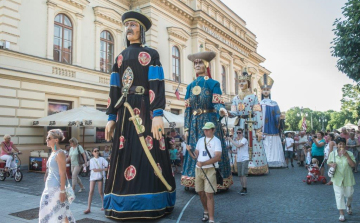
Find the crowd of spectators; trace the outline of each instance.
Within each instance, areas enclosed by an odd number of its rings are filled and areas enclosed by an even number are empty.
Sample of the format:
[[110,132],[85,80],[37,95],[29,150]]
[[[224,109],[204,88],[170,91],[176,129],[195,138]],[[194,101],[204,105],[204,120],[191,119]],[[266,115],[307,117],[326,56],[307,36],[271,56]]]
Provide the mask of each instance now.
[[[320,168],[320,176],[326,177],[329,181],[326,185],[332,185],[334,190],[336,204],[340,214],[339,221],[345,221],[344,210],[350,215],[352,214],[352,210],[351,206],[354,190],[353,186],[355,183],[354,173],[358,173],[358,168],[360,157],[360,125],[358,129],[359,130],[342,128],[340,132],[336,130],[323,132],[321,131],[316,132],[314,131],[308,132],[300,131],[300,135],[293,132],[288,132],[282,141],[287,164],[290,161],[293,168],[293,159],[296,159],[299,167],[305,166],[309,173],[312,168]],[[334,175],[330,178],[326,173],[330,167],[334,167],[335,169]]]

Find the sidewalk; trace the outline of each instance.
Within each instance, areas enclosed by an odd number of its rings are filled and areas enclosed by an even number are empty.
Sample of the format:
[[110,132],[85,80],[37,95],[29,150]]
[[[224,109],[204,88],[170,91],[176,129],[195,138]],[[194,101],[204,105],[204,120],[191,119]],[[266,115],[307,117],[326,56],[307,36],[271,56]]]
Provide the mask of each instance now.
[[[40,196],[31,195],[7,190],[0,188],[1,200],[1,205],[2,203],[0,222],[5,223],[38,223],[38,211],[40,199]],[[86,215],[82,212],[87,209],[87,205],[74,203],[69,206],[77,222],[84,223],[97,223],[120,222],[110,219],[106,218],[103,211],[96,207],[92,208],[91,213]],[[148,221],[146,222],[169,223],[174,223],[177,221],[169,219],[162,218],[158,220]],[[30,218],[33,220],[28,220],[25,218]],[[138,221],[130,221],[134,223]],[[144,222],[143,220],[138,222]]]
[[[23,218],[17,217],[9,214],[11,214],[28,210],[32,210],[32,213],[24,213],[23,216],[28,217],[34,216],[38,216],[38,209],[40,200],[40,196],[30,195],[3,189],[0,189],[2,208],[2,212],[0,222],[13,223],[27,222],[28,223],[38,223],[38,217],[32,220],[27,220]],[[91,213],[87,215],[83,214],[83,211],[86,210],[87,206],[82,204],[73,203],[70,208],[77,222],[90,222],[85,220],[82,221],[80,220],[88,218],[102,222],[115,222],[106,218],[103,211],[100,211],[100,208],[94,207]],[[37,211],[33,210],[36,209]]]

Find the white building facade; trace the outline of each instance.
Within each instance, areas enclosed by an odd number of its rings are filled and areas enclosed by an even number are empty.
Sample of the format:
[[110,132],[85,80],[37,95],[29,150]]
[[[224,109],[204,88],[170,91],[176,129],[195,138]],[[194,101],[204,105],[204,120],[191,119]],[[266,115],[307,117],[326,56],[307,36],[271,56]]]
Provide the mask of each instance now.
[[[140,7],[143,13],[152,19],[153,25],[146,35],[147,45],[158,50],[165,74],[167,103],[166,110],[180,115],[184,110],[184,98],[187,84],[191,83],[194,77],[193,66],[186,56],[204,50],[216,51],[217,57],[210,63],[212,76],[221,83],[225,101],[229,101],[237,92],[237,76],[245,68],[253,75],[252,88],[260,90],[256,82],[262,74],[271,72],[260,65],[266,59],[258,54],[256,36],[246,28],[246,22],[219,0],[105,0],[0,0],[0,135],[10,134],[14,143],[26,154],[33,149],[46,149],[45,140],[48,127],[33,127],[32,120],[52,114],[81,106],[89,106],[104,110],[106,107],[109,89],[109,75],[114,59],[124,48],[124,28],[121,22],[121,15],[130,8]],[[86,129],[85,137],[88,147],[103,145],[103,129]],[[75,137],[82,141],[82,132],[73,127],[63,128],[68,138]],[[177,100],[174,93],[178,85],[182,100]]]

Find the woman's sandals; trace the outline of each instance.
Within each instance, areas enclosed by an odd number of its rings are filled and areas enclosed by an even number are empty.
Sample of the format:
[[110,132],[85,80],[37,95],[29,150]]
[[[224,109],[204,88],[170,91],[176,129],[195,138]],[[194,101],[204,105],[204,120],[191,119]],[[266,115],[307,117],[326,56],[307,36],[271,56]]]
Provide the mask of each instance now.
[[204,212],[203,215],[202,221],[208,221],[209,219],[209,213],[208,212]]

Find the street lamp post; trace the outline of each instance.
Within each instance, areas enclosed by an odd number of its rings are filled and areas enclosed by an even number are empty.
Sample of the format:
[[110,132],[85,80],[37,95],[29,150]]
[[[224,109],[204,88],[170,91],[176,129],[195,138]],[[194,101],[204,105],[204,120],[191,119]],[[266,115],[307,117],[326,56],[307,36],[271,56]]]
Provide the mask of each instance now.
[[319,122],[322,123],[322,131],[326,130],[324,128],[325,121],[326,123],[327,121],[327,120],[325,116],[326,115],[321,115],[319,118]]

